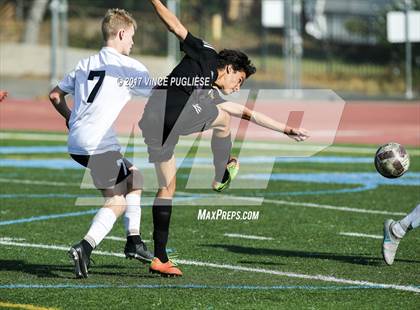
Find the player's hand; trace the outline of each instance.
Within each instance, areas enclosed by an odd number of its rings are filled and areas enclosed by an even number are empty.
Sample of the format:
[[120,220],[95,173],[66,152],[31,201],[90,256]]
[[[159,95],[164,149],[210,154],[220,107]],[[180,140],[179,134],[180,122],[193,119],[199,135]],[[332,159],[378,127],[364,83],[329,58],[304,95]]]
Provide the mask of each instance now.
[[307,130],[303,128],[295,128],[289,127],[287,131],[285,131],[285,133],[289,138],[293,139],[298,142],[300,142],[306,140],[309,136],[309,134]]
[[0,102],[1,102],[8,96],[8,92],[6,91],[4,91],[0,90]]

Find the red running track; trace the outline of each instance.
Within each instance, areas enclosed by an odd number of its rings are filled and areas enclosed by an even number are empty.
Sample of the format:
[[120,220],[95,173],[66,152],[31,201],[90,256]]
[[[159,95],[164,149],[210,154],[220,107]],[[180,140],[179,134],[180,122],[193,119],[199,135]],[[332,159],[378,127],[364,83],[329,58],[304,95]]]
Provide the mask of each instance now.
[[[411,146],[420,146],[420,102],[407,103],[403,102],[371,102],[353,101],[346,103],[344,108],[335,137],[334,143],[375,144],[382,144],[392,141]],[[37,101],[7,99],[0,104],[0,130],[25,130],[66,132],[64,122],[48,101]],[[145,103],[137,101],[129,103],[119,116],[116,126],[119,133],[128,133],[132,130],[138,131],[137,123],[141,116]],[[248,132],[247,137],[251,139],[264,140],[272,140],[279,137],[276,133],[254,126]],[[315,118],[319,117],[318,123],[322,123],[328,119],[328,111],[320,108]],[[260,110],[276,118],[276,114],[272,112],[272,105],[262,105]],[[241,132],[244,130],[241,125]]]

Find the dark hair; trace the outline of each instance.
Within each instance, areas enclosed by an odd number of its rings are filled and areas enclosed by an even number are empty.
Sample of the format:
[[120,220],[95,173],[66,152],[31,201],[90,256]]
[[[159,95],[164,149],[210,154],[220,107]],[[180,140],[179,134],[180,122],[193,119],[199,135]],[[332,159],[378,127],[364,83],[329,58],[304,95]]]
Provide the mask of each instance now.
[[217,68],[223,68],[227,65],[231,65],[235,71],[241,71],[245,72],[247,78],[256,72],[256,68],[251,62],[247,55],[241,52],[236,50],[232,50],[224,49],[218,53],[218,61]]

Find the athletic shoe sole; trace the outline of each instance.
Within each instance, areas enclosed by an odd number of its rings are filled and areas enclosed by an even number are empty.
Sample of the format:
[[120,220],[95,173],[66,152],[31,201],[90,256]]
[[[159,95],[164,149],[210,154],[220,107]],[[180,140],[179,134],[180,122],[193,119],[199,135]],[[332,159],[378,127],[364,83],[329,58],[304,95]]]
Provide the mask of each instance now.
[[77,279],[78,278],[87,278],[88,276],[87,267],[86,269],[80,258],[81,256],[78,251],[74,248],[71,248],[68,252],[68,254],[69,258],[73,261],[74,265],[74,271]]
[[144,264],[150,264],[152,260],[140,255],[137,253],[127,252],[126,254],[125,252],[126,259],[136,259],[143,263]]
[[163,273],[157,270],[151,269],[149,269],[149,273],[155,274],[159,274],[161,277],[170,278],[182,277],[182,275],[173,274]]

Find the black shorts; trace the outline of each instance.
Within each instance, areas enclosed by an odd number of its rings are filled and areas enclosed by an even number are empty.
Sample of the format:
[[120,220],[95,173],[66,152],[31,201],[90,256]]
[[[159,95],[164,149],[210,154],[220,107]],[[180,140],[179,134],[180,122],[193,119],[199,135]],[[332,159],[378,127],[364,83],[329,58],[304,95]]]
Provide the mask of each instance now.
[[139,123],[145,143],[148,149],[149,159],[151,163],[168,161],[172,156],[180,135],[187,135],[204,131],[209,129],[218,116],[218,110],[217,105],[210,101],[202,100],[203,101],[187,102],[180,111],[177,107],[182,106],[182,104],[177,105],[176,98],[171,102],[172,106],[167,107],[163,104],[155,104],[157,101],[148,102],[144,111],[142,119]]
[[97,189],[108,189],[113,187],[127,178],[132,173],[129,169],[133,166],[119,151],[111,151],[100,154],[94,155],[85,155],[69,154],[73,159],[84,167],[89,168],[94,184]]

